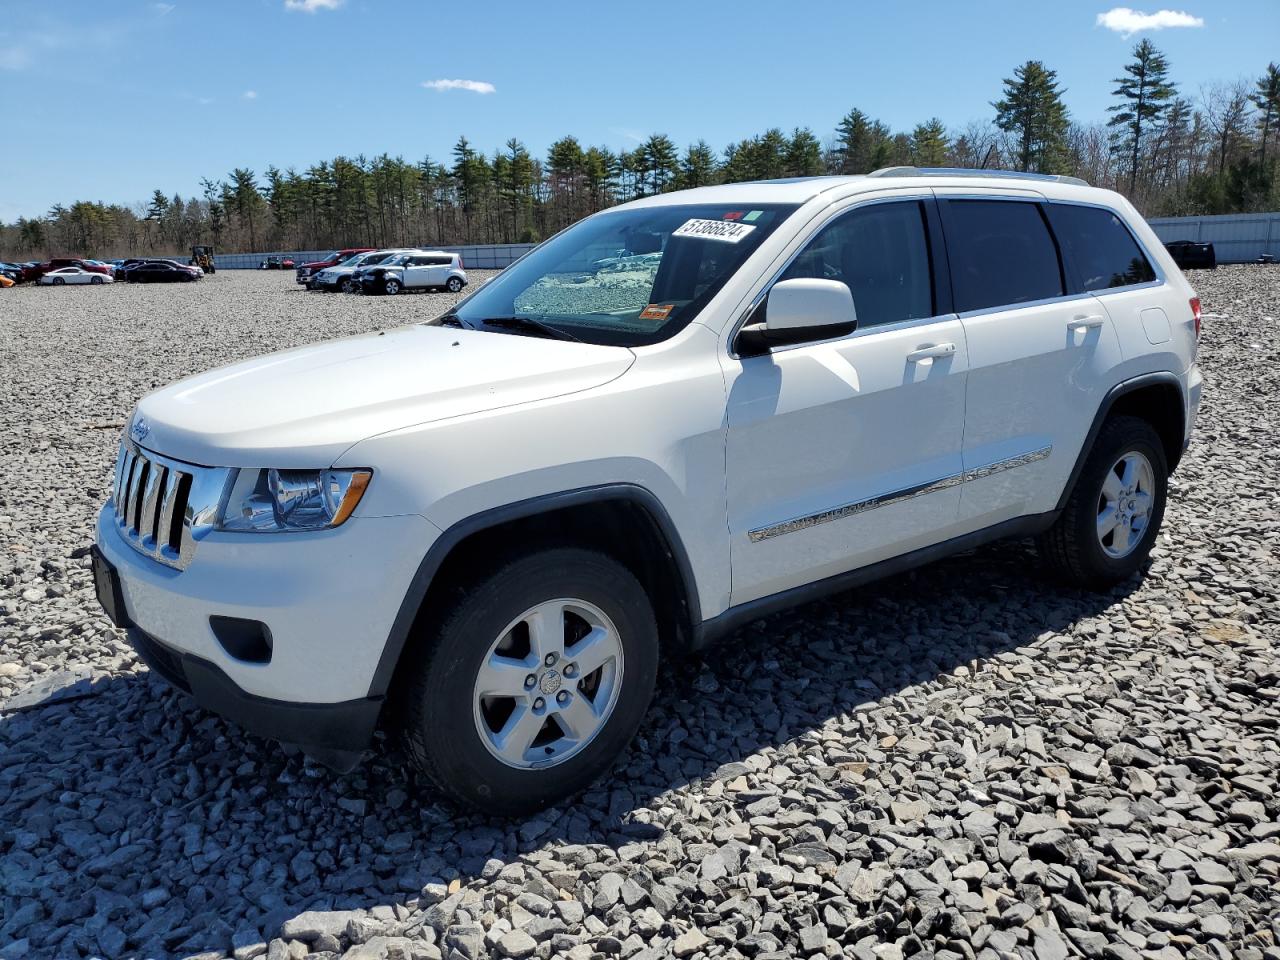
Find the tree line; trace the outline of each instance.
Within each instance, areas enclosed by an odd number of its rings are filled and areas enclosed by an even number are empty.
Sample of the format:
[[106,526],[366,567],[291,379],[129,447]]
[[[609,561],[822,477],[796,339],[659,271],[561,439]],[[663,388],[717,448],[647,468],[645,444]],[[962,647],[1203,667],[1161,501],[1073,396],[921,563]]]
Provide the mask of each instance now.
[[84,201],[55,206],[47,215],[0,225],[0,260],[73,252],[104,257],[180,251],[196,243],[212,243],[220,252],[315,249],[359,245],[385,246],[536,242],[595,210],[651,194],[712,184],[822,174],[857,174],[897,165],[985,168],[1074,175],[1124,193],[1147,217],[1280,210],[1280,66],[1272,62],[1256,80],[1211,85],[1192,95],[1177,88],[1167,58],[1149,40],[1140,41],[1114,84],[1108,119],[1082,123],[1071,116],[1055,70],[1030,59],[1011,71],[988,117],[954,130],[935,117],[900,132],[854,107],[823,143],[808,129],[772,130],[728,145],[718,153],[703,139],[680,149],[668,136],[655,133],[629,151],[582,145],[573,135],[557,140],[540,159],[515,138],[488,155],[460,136],[448,158],[340,157],[300,170],[235,168],[225,179],[201,181],[201,195],[185,199],[157,189],[149,201],[130,206]]

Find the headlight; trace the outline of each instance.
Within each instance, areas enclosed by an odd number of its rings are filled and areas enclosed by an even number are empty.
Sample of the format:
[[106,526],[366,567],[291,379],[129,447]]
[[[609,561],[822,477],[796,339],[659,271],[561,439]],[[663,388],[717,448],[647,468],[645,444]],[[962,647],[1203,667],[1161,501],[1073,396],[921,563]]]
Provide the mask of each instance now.
[[340,525],[349,517],[362,497],[371,477],[370,470],[314,470],[240,469],[217,525],[220,530],[240,532],[279,532],[324,529]]

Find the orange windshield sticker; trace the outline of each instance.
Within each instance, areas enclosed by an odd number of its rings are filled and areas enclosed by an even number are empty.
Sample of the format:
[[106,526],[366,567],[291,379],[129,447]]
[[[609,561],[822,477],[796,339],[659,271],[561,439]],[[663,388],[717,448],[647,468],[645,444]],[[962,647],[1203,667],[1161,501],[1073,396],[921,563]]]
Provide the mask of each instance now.
[[639,313],[639,319],[644,320],[665,320],[674,308],[674,304],[649,304]]

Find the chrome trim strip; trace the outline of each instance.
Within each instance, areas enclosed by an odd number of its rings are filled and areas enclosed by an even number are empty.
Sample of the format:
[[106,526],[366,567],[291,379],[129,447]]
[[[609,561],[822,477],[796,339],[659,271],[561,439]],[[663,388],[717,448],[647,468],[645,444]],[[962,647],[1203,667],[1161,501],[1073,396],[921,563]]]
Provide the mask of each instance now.
[[750,542],[756,543],[879,508],[899,503],[925,495],[984,478],[1046,459],[1052,451],[1052,444],[1039,449],[978,467],[933,481],[841,506],[817,513],[749,531],[748,536]]

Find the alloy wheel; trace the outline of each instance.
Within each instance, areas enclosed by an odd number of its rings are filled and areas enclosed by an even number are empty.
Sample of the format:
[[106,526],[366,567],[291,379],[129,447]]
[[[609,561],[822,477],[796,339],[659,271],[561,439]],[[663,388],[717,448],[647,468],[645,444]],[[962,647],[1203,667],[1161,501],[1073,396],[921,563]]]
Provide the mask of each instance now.
[[1122,455],[1106,474],[1098,499],[1097,534],[1100,545],[1107,556],[1117,559],[1127,556],[1137,548],[1147,528],[1154,501],[1154,471],[1148,458],[1142,453],[1131,451]]
[[506,765],[522,769],[544,768],[564,762],[591,743],[607,723],[617,703],[622,684],[624,657],[618,631],[606,614],[595,605],[580,599],[555,599],[538,604],[515,618],[491,644],[475,678],[472,697],[475,728],[489,752]]

